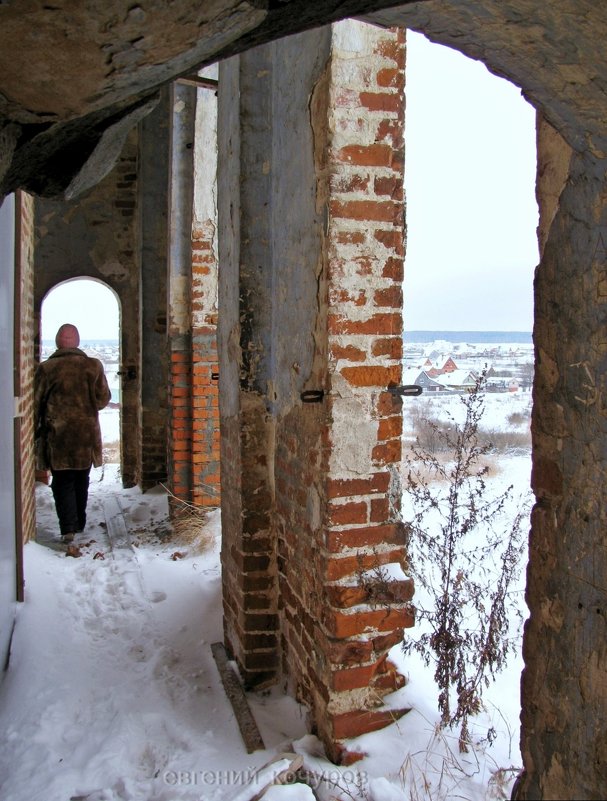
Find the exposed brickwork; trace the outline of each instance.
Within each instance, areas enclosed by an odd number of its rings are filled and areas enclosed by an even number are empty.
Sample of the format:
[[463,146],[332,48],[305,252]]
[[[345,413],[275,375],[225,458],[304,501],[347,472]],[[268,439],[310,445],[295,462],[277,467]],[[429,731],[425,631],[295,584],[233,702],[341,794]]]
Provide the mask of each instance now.
[[267,462],[259,455],[264,452],[270,425],[261,400],[251,392],[244,398],[240,416],[222,420],[222,571],[224,586],[224,636],[231,655],[237,660],[245,685],[259,687],[275,681],[279,668],[278,646],[277,563],[281,558],[276,545],[276,534],[272,527],[271,501],[268,484]]
[[[348,761],[338,741],[380,728],[404,713],[376,709],[378,696],[402,686],[405,679],[387,668],[386,655],[394,636],[414,623],[407,603],[413,594],[412,581],[393,581],[388,590],[373,572],[380,564],[405,564],[406,531],[400,520],[400,488],[390,467],[401,459],[402,403],[385,389],[401,382],[403,242],[403,102],[404,32],[373,30],[365,34],[370,51],[357,54],[356,65],[349,72],[337,61],[333,68],[333,92],[340,92],[339,82],[348,75],[350,91],[355,83],[358,96],[350,95],[351,103],[333,108],[332,168],[340,179],[330,197],[329,258],[330,262],[329,319],[330,377],[336,393],[331,399],[331,453],[327,488],[329,500],[322,573],[327,587],[321,625],[332,642],[374,641],[373,650],[361,656],[356,665],[348,664],[334,651],[326,656],[331,700],[318,726],[335,759]],[[342,290],[355,291],[366,301],[354,304]],[[368,571],[365,584],[361,586],[361,571]],[[347,125],[354,119],[363,121],[360,126]]]
[[[35,537],[35,496],[34,489],[35,479],[33,398],[34,354],[34,321],[33,317],[34,277],[34,206],[33,197],[19,191],[16,197],[17,234],[16,239],[18,264],[15,275],[15,388],[17,424],[16,429],[16,507],[20,515],[17,528],[24,543]],[[23,591],[18,582],[18,593]]]
[[[138,190],[139,142],[137,130],[133,130],[129,135],[114,169],[85,195],[74,201],[35,199],[36,238],[34,292],[35,338],[39,338],[37,330],[43,299],[52,288],[64,281],[76,278],[91,278],[102,282],[115,292],[120,305],[120,334],[121,368],[124,372],[121,389],[121,456],[123,485],[132,486],[154,474],[160,473],[166,479],[166,452],[163,471],[158,462],[158,431],[162,433],[161,443],[165,450],[166,431],[155,421],[148,429],[146,410],[141,411],[142,398],[140,322],[140,275]],[[154,404],[154,415],[159,415],[163,406],[161,396],[157,394]],[[132,377],[126,374],[130,367]]]
[[[316,381],[332,388],[322,404],[299,405],[277,424],[275,462],[275,493],[278,540],[279,609],[283,672],[289,676],[299,698],[310,705],[315,726],[333,758],[344,763],[350,759],[340,740],[386,725],[404,713],[376,709],[379,697],[400,687],[405,682],[386,661],[387,651],[414,622],[408,604],[414,591],[411,580],[393,581],[388,590],[372,571],[383,564],[405,564],[406,531],[400,519],[400,490],[393,465],[399,462],[403,403],[386,388],[401,381],[403,244],[402,74],[404,59],[403,34],[361,26],[367,51],[357,52],[355,60],[334,51],[330,67],[330,83],[324,122],[327,138],[326,189],[329,224],[323,257],[327,274],[324,329],[315,334],[322,360],[322,338],[326,338],[325,374]],[[360,571],[369,571],[363,587]]]
[[170,420],[168,439],[169,480],[172,492],[180,499],[200,506],[217,507],[220,501],[219,370],[217,351],[217,319],[216,300],[217,266],[213,242],[214,225],[195,226],[192,233],[192,273],[189,288],[189,321],[191,333],[172,337],[169,391]]
[[189,337],[177,337],[172,343],[173,348],[170,357],[169,392],[169,405],[168,454],[169,480],[172,492],[181,500],[188,502],[192,501],[191,480],[192,454],[192,370]]
[[193,328],[192,357],[192,410],[193,414],[192,449],[192,501],[203,506],[218,506],[220,501],[220,465],[219,390],[219,371],[217,347],[217,260],[214,239],[216,224],[210,220],[205,223],[194,225],[192,239],[192,297],[191,301]]
[[[171,195],[179,208],[172,211],[173,237],[179,227],[180,247],[176,250],[179,276],[171,275],[171,296],[169,304],[169,335],[172,357],[170,403],[169,459],[172,489],[178,497],[202,507],[216,507],[220,504],[219,363],[217,349],[218,288],[216,180],[217,166],[217,98],[214,92],[181,88],[178,95],[185,108],[173,117],[173,132],[182,137],[181,146],[173,152],[173,183]],[[186,239],[190,241],[190,259],[188,263]]]
[[281,422],[276,455],[276,494],[279,547],[278,559],[283,671],[289,677],[297,695],[308,705],[316,697],[320,696],[322,706],[326,705],[329,682],[324,669],[325,658],[323,644],[328,642],[321,623],[323,596],[321,575],[323,559],[321,550],[324,518],[326,514],[324,480],[327,470],[327,449],[322,440],[327,426],[326,410],[322,404],[302,405]]
[[[227,370],[229,394],[222,394],[222,570],[224,590],[224,637],[247,684],[261,686],[284,674],[297,697],[310,707],[313,725],[333,758],[347,763],[350,757],[340,740],[387,724],[403,713],[378,708],[383,695],[401,687],[404,680],[387,661],[387,653],[413,622],[410,604],[414,586],[405,576],[386,583],[377,569],[389,564],[393,575],[406,563],[406,530],[401,520],[399,470],[403,402],[387,388],[401,382],[403,242],[403,160],[402,156],[404,39],[401,33],[350,21],[312,37],[304,51],[327,47],[329,56],[304,93],[309,102],[309,119],[297,120],[302,158],[313,150],[316,183],[302,189],[296,205],[285,195],[285,220],[301,215],[311,232],[277,231],[268,196],[274,161],[261,171],[254,166],[281,134],[285,120],[271,117],[290,108],[271,96],[270,79],[242,86],[242,74],[272,76],[282,49],[260,49],[241,58],[239,75],[228,66],[220,83],[238,99],[240,115],[226,143],[226,206],[223,221],[230,234],[223,242],[223,297],[231,300],[221,323],[222,369]],[[277,154],[282,185],[288,186],[294,166],[290,152]],[[302,308],[284,316],[284,302],[296,286]],[[207,277],[209,247],[197,249],[197,274]],[[302,403],[301,389],[325,390],[318,403]],[[292,349],[284,342],[296,332],[306,344]],[[238,152],[241,160],[235,167],[229,155]],[[301,50],[300,67],[307,61]]]
[[[605,75],[601,53],[605,24],[603,5],[595,2],[565,3],[537,3],[484,0],[480,3],[407,3],[375,17],[375,21],[397,22],[481,60],[494,72],[512,80],[564,136],[576,159],[554,178],[552,210],[543,209],[539,236],[546,247],[536,286],[538,379],[535,389],[534,432],[534,479],[539,501],[534,514],[528,592],[531,615],[526,631],[522,731],[522,749],[525,771],[516,791],[517,798],[606,798],[604,731],[605,703],[603,662],[604,632],[601,589],[605,582],[605,550],[602,545],[604,477],[600,456],[605,446],[604,403],[604,263],[597,263],[597,240],[605,242]],[[7,176],[6,192],[18,186],[38,187],[44,195],[56,192],[78,175],[91,143],[91,112],[99,112],[115,99],[117,86],[123,99],[153,90],[154,74],[145,60],[134,58],[130,70],[116,69],[110,77],[100,65],[103,55],[89,31],[106,31],[120,57],[134,53],[144,35],[149,42],[159,38],[168,18],[142,15],[117,31],[102,27],[113,4],[75,4],[68,28],[47,23],[58,11],[49,3],[24,16],[17,4],[5,4],[4,53],[11,66],[6,97],[11,97],[9,125],[3,127],[2,173]],[[334,107],[344,109],[356,102],[367,111],[393,108],[394,98],[382,96],[377,87],[397,89],[402,83],[402,50],[394,41],[382,43],[379,54],[387,61],[377,72],[376,86],[364,85],[364,96],[348,83],[335,90]],[[251,19],[237,3],[218,2],[214,18],[233,28],[233,37],[210,40],[211,56],[218,60],[246,45],[251,33]],[[191,25],[173,25],[173,47],[159,64],[158,80],[166,81],[183,72],[185,52],[192,47]],[[271,26],[258,8],[256,42],[293,33],[302,22],[287,4],[276,4]],[[332,712],[334,736],[348,737],[387,721],[388,716],[355,712]],[[48,128],[38,144],[12,120],[29,120],[42,109],[61,124]],[[394,5],[382,0],[340,5],[336,13],[362,13]],[[331,9],[320,3],[308,5],[307,24],[324,24]],[[75,146],[60,170],[56,156],[64,141],[67,119]],[[333,240],[345,245],[365,244],[366,231],[341,232]],[[34,58],[21,34],[26,27],[41,34]],[[169,13],[193,18],[200,3],[183,2]],[[378,142],[400,126],[387,117],[378,127]],[[371,185],[360,178],[340,181],[343,192]],[[359,644],[347,651],[352,659],[371,658],[368,650]],[[391,232],[376,232],[376,240],[387,245]],[[96,149],[94,171],[107,165]],[[539,171],[540,182],[546,180],[546,161]],[[329,692],[319,683],[319,695],[326,700]],[[116,115],[107,114],[107,124],[115,125]],[[105,235],[105,251],[114,239]],[[343,359],[332,346],[332,359]],[[65,58],[52,58],[60,50]]]

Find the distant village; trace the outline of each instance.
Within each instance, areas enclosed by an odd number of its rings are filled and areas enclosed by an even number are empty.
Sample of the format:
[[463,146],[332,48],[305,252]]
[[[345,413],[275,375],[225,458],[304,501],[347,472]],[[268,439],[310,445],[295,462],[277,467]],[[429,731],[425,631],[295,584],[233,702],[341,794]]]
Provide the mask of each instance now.
[[[486,380],[485,392],[521,392],[530,391],[533,380],[533,346],[529,344],[512,344],[504,343],[485,345],[474,345],[463,343],[453,343],[440,340],[428,344],[404,343],[404,357],[403,384],[416,384],[423,387],[424,392],[460,393],[469,391],[475,387],[478,378],[484,370]],[[118,340],[86,340],[81,343],[82,349],[89,355],[100,359],[104,365],[112,393],[112,405],[119,404],[120,398],[120,350]],[[44,340],[41,350],[41,359],[47,359],[55,349],[54,342]]]
[[519,392],[530,391],[533,381],[533,345],[515,344],[479,345],[454,344],[447,342],[436,342],[429,345],[410,343],[405,345],[404,359],[403,384],[416,384],[422,387],[424,392],[460,393],[472,391],[481,375],[485,376],[485,392]]

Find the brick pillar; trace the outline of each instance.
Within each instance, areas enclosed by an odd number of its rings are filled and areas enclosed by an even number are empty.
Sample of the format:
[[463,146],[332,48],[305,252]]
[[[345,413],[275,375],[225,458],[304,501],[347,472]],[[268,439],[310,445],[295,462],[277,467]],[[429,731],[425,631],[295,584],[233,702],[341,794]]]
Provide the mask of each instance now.
[[525,629],[523,648],[525,663],[522,682],[521,749],[525,769],[516,798],[607,798],[607,754],[604,723],[607,714],[605,592],[607,580],[607,557],[604,497],[607,436],[607,338],[605,326],[607,306],[607,160],[573,151],[547,123],[540,120],[538,135],[538,197],[540,205],[541,262],[536,270],[534,339],[536,362],[533,395],[532,436],[532,486],[537,499],[532,512],[526,596],[530,614]]
[[276,538],[273,526],[273,444],[275,424],[270,404],[272,366],[273,297],[272,293],[273,257],[271,214],[272,174],[261,166],[272,157],[272,47],[266,45],[220,64],[218,214],[220,227],[219,322],[222,507],[222,565],[225,643],[248,686],[261,686],[275,680],[278,668],[277,643],[277,605]]
[[391,563],[395,575],[405,559],[405,532],[400,516],[401,401],[387,390],[400,381],[403,244],[403,96],[404,41],[402,34],[350,21],[267,45],[223,64],[220,82],[220,350],[221,378],[223,569],[226,640],[249,684],[274,679],[280,666],[296,696],[310,706],[312,724],[334,759],[346,759],[342,739],[391,723],[399,712],[381,707],[381,695],[403,685],[385,657],[412,621],[406,605],[413,587],[403,574],[386,589],[372,577],[361,584],[360,572]]
[[171,490],[180,499],[190,503],[192,499],[192,350],[191,315],[192,223],[193,184],[193,146],[195,134],[196,89],[175,83],[172,87],[172,119],[170,151],[169,226],[169,253],[168,276],[169,297],[168,308],[169,394],[169,456],[168,465]]
[[[217,97],[213,89],[198,89],[196,114],[196,138],[194,151],[194,215],[192,235],[192,292],[191,303],[192,325],[192,394],[193,416],[192,445],[192,501],[200,506],[218,506],[220,502],[219,432],[219,370],[217,350],[218,286],[216,182],[217,166]],[[205,78],[217,79],[217,67],[207,69],[203,74]]]
[[[322,682],[327,687],[325,712],[317,717],[318,726],[335,759],[346,759],[339,741],[389,724],[405,710],[383,709],[381,696],[405,684],[385,659],[389,648],[402,640],[404,628],[414,624],[407,603],[413,595],[412,582],[401,572],[406,562],[406,531],[400,515],[402,489],[400,480],[402,400],[387,390],[402,381],[402,289],[404,246],[403,217],[404,31],[377,30],[348,20],[334,27],[329,103],[328,188],[328,288],[329,412],[325,535],[322,564],[325,593],[321,630],[326,638]],[[393,564],[399,578],[384,586],[379,565]],[[368,576],[361,587],[361,571]]]
[[167,446],[169,371],[167,347],[167,327],[168,279],[167,260],[169,231],[167,194],[169,186],[170,165],[169,150],[171,112],[170,89],[166,87],[161,91],[159,105],[140,122],[139,177],[139,196],[138,200],[141,242],[140,288],[141,294],[141,385],[140,408],[141,421],[140,438],[140,465],[141,489],[145,491],[168,479],[168,450]]
[[170,417],[168,450],[171,489],[178,498],[202,506],[218,506],[220,497],[217,329],[217,290],[216,193],[216,97],[213,91],[175,84],[173,90],[170,198],[169,327],[170,374],[169,379]]
[[16,600],[24,600],[23,544],[35,538],[36,529],[33,389],[33,379],[35,370],[34,355],[34,260],[33,256],[34,240],[34,198],[23,192],[17,192],[15,196],[16,205],[15,266],[14,364],[15,426],[14,450],[15,454],[15,521],[16,543]]

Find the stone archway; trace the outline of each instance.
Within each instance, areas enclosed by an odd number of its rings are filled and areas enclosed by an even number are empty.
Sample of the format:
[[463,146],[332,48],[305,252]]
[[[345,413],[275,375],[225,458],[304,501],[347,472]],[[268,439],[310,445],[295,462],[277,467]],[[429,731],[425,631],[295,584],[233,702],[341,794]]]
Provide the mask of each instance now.
[[115,169],[83,199],[71,202],[38,198],[34,205],[34,226],[36,241],[34,252],[34,337],[39,337],[41,307],[43,299],[54,286],[75,278],[87,278],[101,282],[115,293],[120,307],[121,397],[121,432],[122,478],[125,486],[132,486],[139,481],[140,417],[139,413],[140,385],[140,297],[137,247],[136,184],[137,139],[132,133]]
[[[604,538],[605,363],[607,346],[604,334],[607,256],[605,93],[607,66],[600,56],[607,27],[607,14],[602,4],[561,0],[555,3],[454,0],[448,3],[424,0],[367,18],[376,23],[409,26],[483,61],[491,69],[518,84],[546,121],[539,125],[540,169],[538,186],[541,205],[543,249],[536,285],[533,485],[538,500],[533,514],[528,592],[531,615],[525,638],[526,667],[523,685],[523,752],[526,774],[519,787],[520,797],[604,797],[607,755],[603,732],[607,708],[604,592],[607,556]],[[43,25],[57,9],[38,7],[29,16],[6,4],[0,9],[4,56],[2,90],[4,97],[1,164],[3,194],[20,186],[53,197],[94,184],[116,152],[108,145],[145,112],[157,85],[200,64],[341,16],[371,12],[387,3],[369,1],[311,4],[295,0],[290,3],[223,3],[213,5],[221,19],[203,20],[185,0],[173,13],[191,14],[191,25],[171,26],[173,38],[160,49],[159,38],[167,31],[167,17],[160,24],[139,7],[105,28],[79,16]],[[59,66],[48,58],[65,39],[65,27],[83,32],[74,36],[79,58],[65,58]],[[28,34],[21,26],[48,31],[47,47],[27,48]],[[110,31],[111,51],[89,35],[91,29]],[[218,34],[232,21],[230,41]],[[163,53],[150,70],[149,55]],[[112,14],[111,3],[98,13]],[[7,45],[19,42],[19,53]]]
[[121,392],[120,367],[120,300],[116,293],[104,282],[80,277],[74,277],[51,288],[42,301],[40,313],[40,347],[42,359],[47,358],[56,348],[54,340],[56,332],[64,322],[70,322],[78,328],[80,335],[80,348],[102,360],[111,393],[111,399],[107,409],[117,410],[109,416],[103,410],[99,416],[102,437],[104,462],[121,464],[120,419]]
[[[525,769],[516,793],[522,798],[600,797],[605,794],[607,751],[604,736],[607,694],[604,679],[606,662],[604,501],[605,389],[606,348],[604,331],[606,255],[604,244],[607,223],[604,132],[599,130],[606,106],[598,97],[579,106],[574,91],[587,96],[591,74],[601,84],[600,68],[561,50],[555,39],[575,41],[576,30],[585,29],[593,13],[563,17],[556,10],[540,19],[532,13],[519,18],[512,4],[483,3],[483,14],[463,3],[417,5],[373,17],[410,26],[436,40],[483,60],[491,69],[514,80],[543,115],[538,117],[538,183],[541,260],[536,272],[534,338],[536,361],[532,431],[533,441],[532,485],[536,498],[531,527],[527,593],[530,617],[525,630],[521,744]],[[514,30],[526,30],[532,46],[518,50]],[[542,48],[559,50],[548,56]],[[529,58],[538,68],[530,70]]]

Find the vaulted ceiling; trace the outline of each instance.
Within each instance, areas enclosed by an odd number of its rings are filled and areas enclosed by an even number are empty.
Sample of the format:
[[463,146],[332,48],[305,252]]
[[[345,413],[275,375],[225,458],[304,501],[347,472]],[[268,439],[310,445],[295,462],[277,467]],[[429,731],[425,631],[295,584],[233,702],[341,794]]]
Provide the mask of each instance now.
[[554,0],[550,3],[533,0],[422,0],[397,5],[391,0],[175,0],[7,0],[0,0],[0,196],[20,187],[44,196],[72,196],[100,178],[112,164],[129,129],[153,107],[159,87],[200,67],[262,43],[349,16],[362,16],[376,24],[408,26],[485,62],[492,71],[512,79],[576,149],[588,149],[600,157],[607,153],[607,135],[604,123],[607,92],[607,62],[603,52],[607,23],[607,6],[588,0]]

